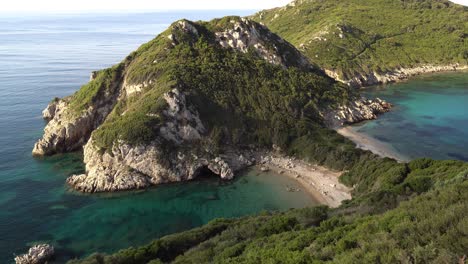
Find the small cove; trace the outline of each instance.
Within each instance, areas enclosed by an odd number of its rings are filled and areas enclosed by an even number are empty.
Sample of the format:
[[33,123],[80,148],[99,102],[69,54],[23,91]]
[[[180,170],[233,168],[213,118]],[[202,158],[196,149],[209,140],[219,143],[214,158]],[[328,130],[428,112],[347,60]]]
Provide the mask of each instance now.
[[246,171],[232,182],[225,182],[212,178],[181,184],[166,185],[140,191],[109,194],[85,195],[70,190],[64,183],[69,175],[83,172],[82,153],[73,153],[44,158],[32,158],[31,151],[34,143],[41,135],[45,124],[41,117],[41,112],[52,98],[70,95],[87,82],[91,71],[108,67],[118,62],[140,45],[150,40],[178,19],[206,20],[227,15],[249,15],[255,11],[235,11],[220,10],[214,11],[146,13],[132,14],[59,15],[22,17],[0,17],[0,23],[0,137],[0,255],[0,263],[12,263],[15,254],[24,253],[30,244],[36,242],[49,242],[58,248],[57,264],[73,257],[80,257],[96,251],[109,252],[130,246],[141,245],[161,236],[199,226],[215,218],[226,217],[237,217],[259,213],[264,210],[285,210],[313,205],[315,202],[306,191],[288,192],[286,186],[301,188],[295,180],[271,172],[263,173],[253,170]]
[[439,73],[418,76],[403,82],[371,87],[362,89],[362,93],[369,98],[380,97],[395,105],[391,112],[380,115],[378,119],[351,126],[352,130],[390,146],[394,150],[409,159],[428,157],[436,159],[451,159],[468,161],[468,71]]
[[[33,17],[19,19],[1,18],[0,61],[0,145],[0,263],[11,263],[14,255],[25,252],[31,243],[42,241],[54,244],[59,251],[57,264],[73,257],[83,256],[95,251],[109,252],[130,246],[140,245],[160,236],[193,228],[219,217],[237,217],[259,213],[264,210],[285,210],[317,204],[295,180],[271,172],[262,173],[254,169],[246,171],[232,182],[225,182],[212,178],[181,184],[166,185],[140,191],[109,194],[86,195],[70,191],[64,183],[69,175],[83,172],[81,152],[36,159],[31,158],[31,150],[35,140],[41,136],[44,125],[40,112],[53,97],[70,95],[89,79],[89,72],[115,64],[141,44],[151,39],[175,20],[183,17],[204,20],[231,14],[246,15],[254,11],[201,11],[189,13],[128,14],[72,16]],[[413,81],[391,85],[387,89],[373,88],[364,91],[369,96],[379,96],[397,104],[393,112],[385,115],[380,119],[353,128],[395,146],[398,151],[407,152],[413,157],[424,155],[437,158],[466,158],[467,106],[459,104],[466,102],[466,75],[450,74],[417,78]],[[288,192],[286,186],[302,189],[298,192]],[[441,107],[437,111],[427,105]],[[415,134],[403,134],[407,130]],[[446,107],[454,110],[444,112]]]

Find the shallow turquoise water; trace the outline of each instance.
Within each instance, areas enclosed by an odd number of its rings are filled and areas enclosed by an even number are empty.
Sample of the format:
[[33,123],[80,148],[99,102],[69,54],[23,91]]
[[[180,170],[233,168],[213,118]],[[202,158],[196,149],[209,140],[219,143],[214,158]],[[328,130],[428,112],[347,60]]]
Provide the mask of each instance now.
[[431,157],[437,159],[455,159],[468,161],[468,72],[458,72],[454,73],[432,74],[417,77],[405,82],[367,88],[362,91],[369,97],[380,97],[396,105],[392,111],[381,116],[376,120],[354,126],[355,130],[371,136],[381,141],[388,143],[398,152],[411,159],[419,157]]
[[[184,17],[195,19],[206,19],[232,14],[248,15],[254,11],[218,11],[212,12],[140,14],[34,17],[0,17],[0,263],[11,263],[15,253],[23,253],[31,242],[42,241],[53,243],[59,250],[58,263],[71,257],[85,255],[96,250],[109,252],[124,247],[141,244],[160,236],[198,226],[216,217],[235,217],[267,210],[285,210],[313,204],[313,200],[303,192],[293,193],[287,192],[285,186],[298,184],[293,180],[269,173],[257,176],[258,172],[250,171],[229,184],[215,179],[158,187],[150,190],[109,195],[84,195],[68,190],[64,183],[67,176],[84,171],[80,153],[62,155],[41,159],[33,159],[30,152],[34,143],[41,135],[44,124],[39,113],[53,97],[69,95],[88,80],[90,72],[116,63],[141,44],[151,39],[175,20]],[[395,85],[386,90],[368,90],[398,104],[394,111],[375,121],[358,128],[395,145],[400,151],[421,150],[422,155],[435,157],[441,153],[449,153],[453,156],[466,157],[467,114],[466,101],[466,75],[449,75],[429,77]]]
[[163,235],[199,226],[217,217],[235,217],[257,213],[263,210],[284,210],[310,205],[315,202],[304,192],[292,193],[287,192],[285,186],[297,184],[292,180],[272,174],[257,176],[257,172],[249,172],[230,183],[222,182],[212,179],[184,184],[162,186],[142,192],[133,192],[110,195],[84,195],[70,191],[64,184],[67,176],[84,171],[80,152],[34,160],[30,155],[33,144],[42,134],[44,123],[41,117],[41,111],[53,97],[71,94],[88,81],[90,71],[114,65],[141,44],[151,39],[174,21],[181,18],[206,19],[232,14],[247,15],[254,11],[202,11],[190,13],[117,14],[103,14],[71,16],[25,17],[0,17],[0,263],[11,263],[15,253],[26,252],[29,243],[40,241],[52,243],[58,248],[58,263],[75,256],[82,256],[98,250],[108,252],[132,245],[140,245]]

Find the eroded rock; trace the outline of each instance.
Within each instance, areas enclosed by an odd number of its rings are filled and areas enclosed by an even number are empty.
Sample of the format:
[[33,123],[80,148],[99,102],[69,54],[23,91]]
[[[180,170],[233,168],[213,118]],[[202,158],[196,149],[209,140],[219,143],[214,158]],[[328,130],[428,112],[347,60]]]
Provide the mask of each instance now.
[[335,109],[326,111],[323,115],[325,121],[329,127],[337,127],[351,124],[356,123],[367,120],[371,120],[376,119],[378,115],[387,112],[391,110],[392,106],[391,104],[379,98],[377,98],[370,100],[363,97],[351,102],[347,105],[342,105]]
[[15,257],[15,260],[16,264],[43,264],[45,263],[52,258],[55,252],[53,246],[46,244],[39,244],[41,245],[36,245],[30,248],[28,252],[28,253]]
[[159,133],[160,137],[152,142],[144,145],[131,145],[121,141],[117,142],[110,151],[103,151],[96,146],[95,142],[91,139],[84,147],[84,161],[86,165],[86,173],[69,177],[66,182],[74,188],[83,192],[95,192],[118,191],[147,188],[153,185],[191,180],[195,179],[203,169],[208,169],[222,179],[231,180],[234,176],[235,171],[242,169],[253,164],[251,157],[237,151],[226,150],[223,155],[216,155],[205,148],[201,142],[205,136],[205,129],[199,117],[198,112],[188,105],[184,94],[177,89],[173,90],[163,95],[168,105],[167,109],[163,111],[166,120]]

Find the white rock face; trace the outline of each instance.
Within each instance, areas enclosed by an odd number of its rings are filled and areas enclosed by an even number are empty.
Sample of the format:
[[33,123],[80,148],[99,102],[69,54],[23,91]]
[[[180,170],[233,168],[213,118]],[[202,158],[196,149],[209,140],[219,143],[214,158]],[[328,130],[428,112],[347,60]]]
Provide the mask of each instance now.
[[[32,151],[32,155],[41,156],[72,151],[78,149],[86,143],[92,131],[98,127],[112,110],[116,103],[120,95],[120,91],[122,87],[120,80],[115,80],[110,86],[110,88],[98,98],[95,98],[90,106],[84,111],[77,113],[72,110],[69,105],[70,98],[56,99],[48,105],[42,114],[44,118],[48,123],[45,128],[43,137],[36,142]],[[96,73],[93,73],[91,78],[95,78]]]
[[333,128],[345,125],[356,123],[367,120],[371,120],[376,119],[378,115],[386,112],[390,111],[392,105],[385,101],[378,98],[371,100],[361,97],[361,98],[352,102],[348,105],[344,105],[340,106],[336,109],[327,112],[323,116],[328,126]]
[[73,175],[67,179],[67,183],[74,188],[83,192],[95,192],[118,191],[144,188],[155,185],[172,182],[180,182],[194,179],[201,173],[203,169],[207,169],[218,175],[222,179],[231,180],[234,176],[234,172],[248,166],[252,165],[252,161],[240,154],[235,152],[227,154],[222,157],[216,157],[208,152],[202,153],[197,153],[186,150],[182,150],[175,153],[166,153],[161,149],[161,145],[156,142],[148,145],[131,146],[122,142],[113,148],[111,153],[106,152],[102,154],[94,145],[92,141],[89,141],[84,148],[84,161],[86,164],[86,173],[81,175]]
[[[198,112],[187,105],[185,95],[176,88],[163,95],[169,107],[164,112],[166,122],[160,129],[160,138],[149,144],[133,146],[121,141],[114,145],[110,153],[99,151],[92,139],[84,146],[84,161],[86,165],[86,173],[81,175],[73,175],[66,180],[68,184],[79,191],[88,192],[96,192],[117,191],[146,188],[150,186],[164,183],[185,181],[195,179],[205,168],[218,175],[222,179],[228,180],[233,178],[236,171],[252,165],[251,159],[235,151],[228,151],[222,156],[217,156],[200,147],[199,141],[203,140],[205,129],[199,117]],[[169,151],[165,150],[169,147]]]
[[385,73],[381,73],[373,72],[367,75],[359,74],[350,79],[342,79],[336,71],[330,70],[325,69],[325,73],[329,76],[341,82],[349,85],[353,87],[359,87],[372,85],[384,83],[388,83],[395,82],[407,79],[409,77],[426,73],[430,73],[448,71],[453,71],[464,70],[468,69],[468,65],[452,64],[450,65],[424,65],[412,68],[402,68],[396,69],[390,72]]
[[[241,52],[246,53],[251,49],[255,50],[258,55],[270,63],[286,67],[290,66],[292,58],[288,58],[288,56],[294,56],[294,63],[298,64],[299,67],[309,67],[310,65],[307,59],[301,54],[291,45],[269,31],[262,25],[245,18],[241,18],[241,21],[231,20],[232,27],[222,32],[215,32],[217,42],[224,48],[232,48]],[[280,46],[288,47],[283,50],[283,54],[280,50]],[[291,52],[295,54],[286,54]],[[261,33],[268,32],[265,34]]]
[[178,23],[184,31],[189,32],[194,35],[196,36],[200,35],[198,33],[198,31],[195,26],[190,23],[191,22],[184,20],[182,20],[178,22]]
[[[129,96],[140,91],[152,82],[147,82],[140,84],[129,85],[124,81],[122,85],[121,80],[116,80],[111,86],[110,91],[104,94],[96,100],[85,110],[79,113],[73,113],[69,106],[69,102],[70,98],[59,99],[55,99],[46,107],[42,113],[43,117],[49,123],[45,126],[43,137],[36,142],[31,153],[36,156],[41,156],[72,151],[79,149],[87,142],[91,134],[97,127],[101,125],[112,110],[117,102],[124,96]],[[93,71],[92,80],[97,74]]]
[[52,258],[55,252],[53,247],[49,245],[45,244],[40,244],[42,245],[37,245],[30,248],[27,254],[15,257],[15,260],[16,264],[43,264],[51,258]]
[[160,127],[160,132],[161,136],[168,140],[178,144],[182,143],[184,141],[188,142],[193,141],[200,140],[202,136],[201,135],[205,132],[205,128],[202,123],[196,110],[187,108],[185,96],[177,89],[173,89],[172,91],[164,94],[164,98],[169,106],[169,108],[164,111],[165,116],[169,119],[164,126]]
[[78,148],[84,144],[92,131],[94,122],[97,117],[93,108],[91,108],[77,117],[73,118],[65,118],[68,114],[68,103],[61,99],[60,101],[51,103],[43,112],[43,118],[50,121],[45,128],[43,137],[36,142],[32,151],[33,155],[48,155],[60,152],[72,151]]

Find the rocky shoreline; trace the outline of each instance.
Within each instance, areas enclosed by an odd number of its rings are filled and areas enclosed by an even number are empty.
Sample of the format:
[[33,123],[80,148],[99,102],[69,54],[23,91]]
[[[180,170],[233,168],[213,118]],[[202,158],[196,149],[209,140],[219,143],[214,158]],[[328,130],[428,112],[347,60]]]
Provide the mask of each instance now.
[[[116,78],[111,83],[108,90],[96,98],[93,104],[83,111],[79,112],[73,109],[70,103],[71,98],[67,97],[62,99],[56,98],[51,102],[48,105],[42,113],[44,119],[48,122],[44,130],[43,137],[36,142],[32,151],[33,156],[44,156],[67,152],[74,151],[82,147],[88,140],[92,132],[101,125],[112,110],[121,94],[121,90],[126,90],[121,83],[122,79],[121,72],[119,71]],[[92,72],[90,79],[93,80],[96,78],[97,72]]]
[[[225,146],[215,150],[210,147],[213,143],[197,108],[187,99],[184,90],[174,86],[162,91],[159,97],[163,106],[155,112],[148,112],[144,114],[162,121],[153,127],[151,138],[143,143],[127,142],[117,137],[112,138],[112,142],[97,141],[94,132],[107,120],[117,116],[110,116],[112,111],[141,93],[148,86],[152,85],[152,79],[139,80],[132,82],[129,73],[132,58],[130,55],[124,62],[111,69],[92,73],[90,85],[99,86],[97,91],[87,103],[79,101],[78,105],[83,107],[77,109],[72,96],[52,101],[43,112],[44,119],[48,121],[43,137],[35,144],[32,154],[41,156],[72,151],[84,146],[84,161],[87,171],[83,174],[70,176],[66,182],[76,190],[89,193],[119,191],[147,188],[154,185],[192,180],[205,171],[211,171],[222,179],[231,180],[237,171],[257,163],[259,157],[254,153],[255,147]],[[216,44],[223,48],[245,53],[252,49],[263,59],[272,64],[280,65],[286,68],[292,66],[310,70],[313,66],[291,45],[264,27],[247,19],[229,21],[224,29],[214,32]],[[378,98],[370,100],[360,96],[343,105],[333,106],[321,110],[320,114],[328,127],[335,128],[367,120],[376,119],[378,115],[390,111],[392,105]],[[196,39],[200,34],[195,23],[182,19],[171,26],[171,34],[162,38],[172,47],[182,40],[180,34]],[[401,70],[402,74],[411,74],[418,71]],[[399,79],[401,75],[395,74],[390,79]],[[431,72],[435,68],[421,68]],[[115,115],[124,116],[127,112],[123,112]],[[266,44],[270,42],[275,43],[272,47]],[[388,80],[375,77],[377,81]]]
[[399,68],[389,72],[383,73],[374,72],[367,74],[358,74],[353,77],[354,78],[346,79],[341,78],[339,74],[332,70],[325,69],[325,73],[336,80],[351,86],[354,87],[361,87],[394,82],[402,81],[407,79],[413,76],[424,74],[440,72],[459,71],[466,70],[468,69],[468,65],[452,64],[447,65],[424,65],[416,67],[410,68]]
[[392,105],[384,100],[377,98],[371,100],[364,97],[361,97],[353,101],[352,101],[346,105],[342,105],[337,107],[333,109],[328,109],[322,113],[322,117],[323,117],[327,126],[334,129],[347,125],[353,124],[368,120],[372,120],[377,119],[378,115],[391,111]]
[[[164,112],[166,117],[166,124],[160,128],[161,139],[145,145],[138,145],[134,146],[121,141],[116,144],[109,150],[103,152],[92,139],[87,140],[90,132],[80,133],[81,137],[71,137],[70,128],[75,128],[82,118],[75,119],[77,123],[61,121],[63,111],[67,111],[67,104],[61,100],[52,102],[43,112],[43,118],[53,123],[46,127],[44,138],[38,141],[32,153],[46,155],[54,152],[46,151],[38,152],[37,148],[48,138],[63,138],[56,143],[64,144],[70,141],[81,143],[88,140],[84,148],[84,162],[86,166],[86,173],[78,175],[72,175],[67,180],[67,184],[78,191],[90,193],[120,191],[146,188],[160,184],[192,180],[205,171],[208,170],[226,180],[232,179],[236,172],[253,165],[262,157],[255,153],[255,148],[243,149],[236,147],[226,147],[221,155],[216,154],[203,146],[205,130],[197,111],[188,106],[184,94],[175,89],[163,95],[169,108]],[[391,104],[379,99],[369,100],[362,97],[357,100],[337,108],[325,110],[323,116],[329,126],[335,127],[376,118],[378,114],[389,111]],[[58,151],[58,144],[48,146],[44,149]],[[170,152],[164,151],[163,144],[169,144],[173,148]],[[78,126],[89,131],[90,126]]]
[[15,263],[18,264],[43,264],[48,263],[48,261],[54,257],[55,251],[53,246],[46,244],[39,244],[41,245],[36,245],[30,248],[28,252],[28,253],[15,257]]

